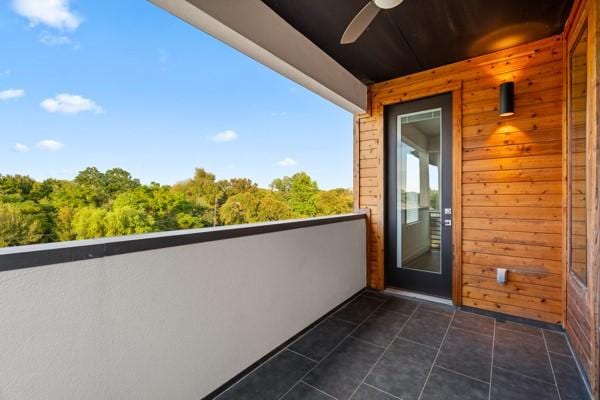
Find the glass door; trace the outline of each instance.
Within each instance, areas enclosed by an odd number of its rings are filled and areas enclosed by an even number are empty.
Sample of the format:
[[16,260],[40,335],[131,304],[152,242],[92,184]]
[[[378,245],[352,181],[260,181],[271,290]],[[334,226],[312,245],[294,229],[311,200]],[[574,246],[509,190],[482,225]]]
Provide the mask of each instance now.
[[386,109],[387,117],[387,148],[386,255],[386,280],[388,285],[439,296],[451,297],[451,226],[452,222],[451,197],[451,138],[451,95],[444,95],[392,106]]

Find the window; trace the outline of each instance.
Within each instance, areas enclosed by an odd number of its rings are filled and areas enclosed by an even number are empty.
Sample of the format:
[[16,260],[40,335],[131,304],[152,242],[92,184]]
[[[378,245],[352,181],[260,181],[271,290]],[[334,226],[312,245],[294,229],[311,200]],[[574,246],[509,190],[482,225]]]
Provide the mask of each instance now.
[[587,229],[586,206],[586,181],[587,129],[587,27],[584,26],[578,38],[569,55],[569,65],[570,69],[569,78],[568,130],[568,260],[570,271],[582,284],[587,285]]

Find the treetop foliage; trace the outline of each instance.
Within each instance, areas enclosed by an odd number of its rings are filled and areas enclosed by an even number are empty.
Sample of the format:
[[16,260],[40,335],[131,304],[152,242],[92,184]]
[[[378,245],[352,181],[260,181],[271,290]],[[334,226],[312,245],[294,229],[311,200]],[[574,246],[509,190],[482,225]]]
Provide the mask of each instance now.
[[201,168],[196,169],[193,177],[172,186],[153,183],[146,185],[131,176],[129,172],[116,167],[103,172],[94,167],[87,167],[72,180],[49,179],[39,182],[27,176],[17,175],[0,175],[0,247],[163,231],[300,218],[346,213],[352,211],[352,192],[347,189],[319,190],[317,182],[304,172],[275,179],[267,190],[246,178],[217,180],[215,175]]

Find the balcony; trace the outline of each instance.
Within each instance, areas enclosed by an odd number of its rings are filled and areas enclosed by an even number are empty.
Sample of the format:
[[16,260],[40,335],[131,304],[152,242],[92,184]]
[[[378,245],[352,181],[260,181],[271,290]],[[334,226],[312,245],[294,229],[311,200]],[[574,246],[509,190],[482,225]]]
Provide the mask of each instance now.
[[568,399],[585,399],[587,392],[564,334],[553,325],[515,323],[506,318],[484,316],[452,306],[366,290],[366,214],[358,214],[303,220],[9,248],[0,250],[2,270],[0,284],[1,347],[3,358],[0,375],[12,378],[2,385],[3,398],[59,398],[63,399],[112,398],[164,399],[168,398],[269,399],[515,399]]
[[588,395],[565,337],[564,333],[463,311],[454,307],[366,291],[358,296],[237,382],[226,388],[216,399],[353,399],[358,400],[381,399],[522,399],[526,400],[573,399],[586,399]]
[[600,0],[502,1],[475,0],[458,4],[439,0],[295,2],[272,0],[150,0],[156,5],[354,114],[354,213],[338,216],[28,246],[0,249],[0,399],[246,399],[563,400],[600,399],[600,241],[599,171],[598,46],[600,35]]
[[313,219],[194,230],[6,248],[0,249],[0,317],[2,321],[0,348],[3,361],[0,365],[2,399],[115,399],[119,398],[158,399],[173,398],[198,399],[207,395],[365,287],[366,243],[365,213]]

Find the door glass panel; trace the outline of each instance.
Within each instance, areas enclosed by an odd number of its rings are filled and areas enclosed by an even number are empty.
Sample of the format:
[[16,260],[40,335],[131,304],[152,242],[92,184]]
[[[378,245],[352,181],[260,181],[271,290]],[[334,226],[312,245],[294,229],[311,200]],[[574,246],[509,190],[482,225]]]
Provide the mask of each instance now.
[[585,285],[587,281],[587,237],[586,198],[586,156],[587,142],[586,138],[587,124],[587,28],[584,28],[570,55],[570,72],[568,138],[568,172],[569,180],[568,203],[569,241],[569,261],[570,271]]
[[398,116],[397,123],[397,204],[397,267],[441,274],[441,195],[440,191],[441,185],[441,108],[412,114]]

